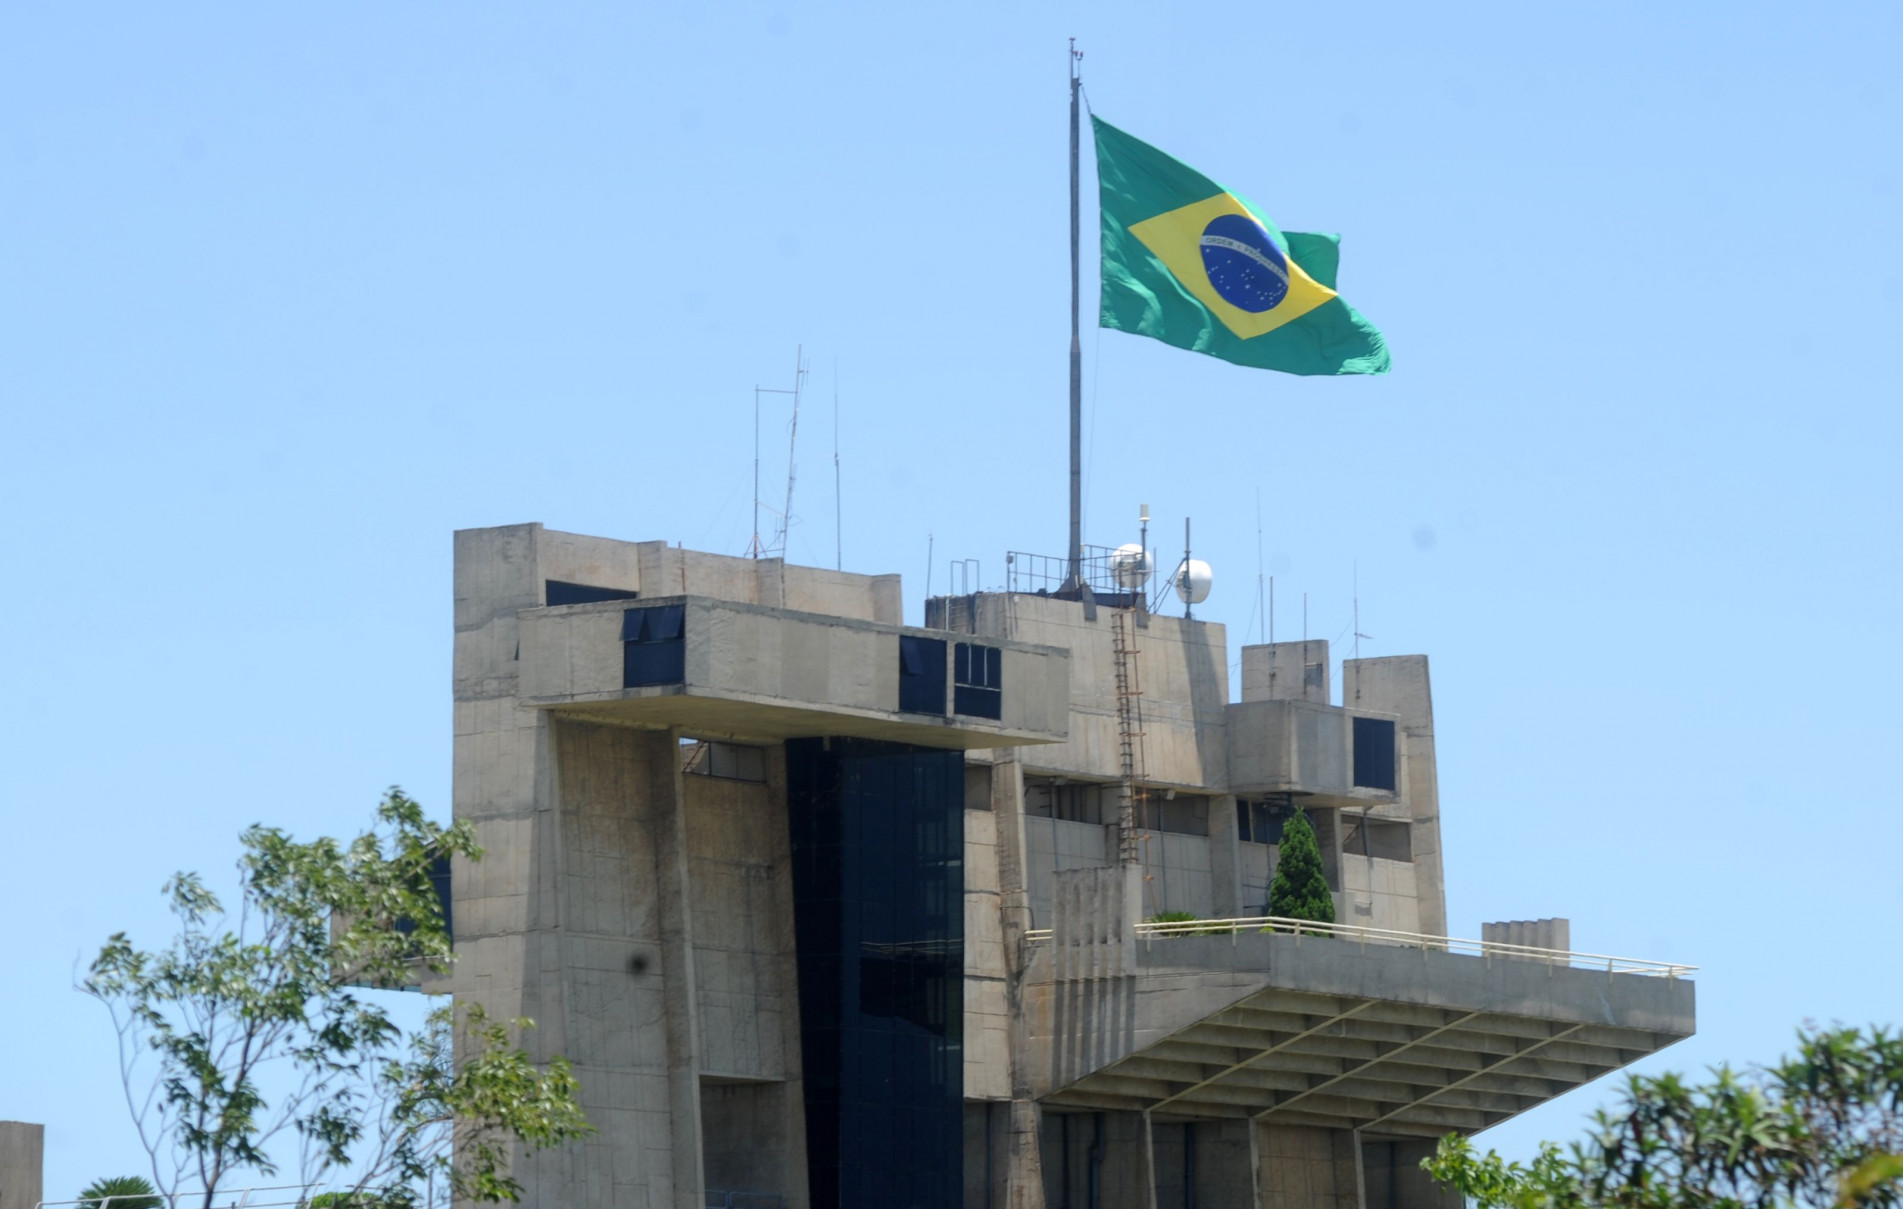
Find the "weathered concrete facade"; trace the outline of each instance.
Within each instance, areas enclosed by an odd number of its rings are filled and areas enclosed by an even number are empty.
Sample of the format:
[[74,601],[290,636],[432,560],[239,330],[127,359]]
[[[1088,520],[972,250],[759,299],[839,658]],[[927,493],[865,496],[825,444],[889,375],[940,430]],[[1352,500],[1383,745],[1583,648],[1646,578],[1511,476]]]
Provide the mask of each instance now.
[[536,1205],[700,1207],[743,1192],[796,1207],[867,1203],[1065,1209],[1211,1205],[1439,1207],[1416,1164],[1437,1132],[1479,1130],[1692,1031],[1691,984],[1485,954],[1232,928],[1204,936],[1140,937],[1138,923],[1164,911],[1225,920],[1265,915],[1282,822],[1301,809],[1317,829],[1341,924],[1445,936],[1431,690],[1424,656],[1345,661],[1338,706],[1325,642],[1246,647],[1234,702],[1222,626],[1016,592],[932,600],[926,628],[901,625],[898,581],[572,535],[523,524],[456,535],[455,814],[475,824],[488,856],[453,870],[456,969],[437,989],[537,1021],[531,1047],[574,1062],[597,1138],[520,1165]]

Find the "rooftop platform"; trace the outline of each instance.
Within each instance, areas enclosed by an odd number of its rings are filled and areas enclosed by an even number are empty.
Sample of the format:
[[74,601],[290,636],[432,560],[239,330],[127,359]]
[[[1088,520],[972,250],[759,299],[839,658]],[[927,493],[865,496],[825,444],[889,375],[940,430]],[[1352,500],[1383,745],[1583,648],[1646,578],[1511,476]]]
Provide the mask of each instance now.
[[1481,1131],[1692,1034],[1696,993],[1684,967],[1487,945],[1472,953],[1451,951],[1464,943],[1422,936],[1414,947],[1375,937],[1287,935],[1243,927],[1223,933],[1165,935],[1146,925],[1147,936],[1087,938],[1038,946],[1027,991],[1043,1080],[1039,1098],[1055,1108],[1144,1110],[1157,1119],[1253,1118],[1269,1123],[1363,1130],[1367,1136],[1426,1137]]

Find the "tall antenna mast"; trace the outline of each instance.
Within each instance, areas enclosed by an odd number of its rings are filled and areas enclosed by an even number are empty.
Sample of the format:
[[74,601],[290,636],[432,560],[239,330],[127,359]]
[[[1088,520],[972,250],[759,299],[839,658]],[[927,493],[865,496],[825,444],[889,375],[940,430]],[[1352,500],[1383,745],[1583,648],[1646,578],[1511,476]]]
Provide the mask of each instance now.
[[1070,122],[1069,182],[1070,186],[1071,324],[1069,399],[1070,508],[1067,586],[1085,596],[1087,590],[1083,582],[1081,527],[1082,487],[1080,293],[1080,187],[1079,178],[1081,125],[1080,116],[1080,65],[1082,56],[1071,37],[1069,52]]
[[793,398],[792,411],[789,427],[789,446],[785,508],[780,518],[775,544],[782,558],[787,557],[796,473],[795,458],[799,409],[804,378],[807,372],[803,356],[803,346],[796,346],[795,386],[791,392]]
[[839,404],[837,358],[835,359],[833,410],[833,458],[835,470],[836,570],[843,570],[841,479],[839,441]]
[[1267,615],[1263,589],[1264,585],[1263,533],[1261,507],[1261,495],[1259,485],[1256,491],[1256,507],[1258,526],[1258,626],[1267,627]]
[[1359,631],[1358,608],[1358,558],[1353,565],[1353,623],[1354,657],[1359,660],[1359,641],[1365,638],[1372,640],[1373,636],[1365,634]]
[[[780,557],[785,558],[795,476],[794,456],[801,389],[806,371],[802,345],[796,351],[795,385],[792,389],[768,388],[756,385],[754,392],[755,405],[754,502],[754,518],[753,535],[748,550],[748,556],[757,559],[777,551]],[[794,399],[789,436],[789,453],[785,510],[780,516],[772,542],[762,541],[759,520],[763,503],[760,492],[760,397],[764,394],[789,395]]]

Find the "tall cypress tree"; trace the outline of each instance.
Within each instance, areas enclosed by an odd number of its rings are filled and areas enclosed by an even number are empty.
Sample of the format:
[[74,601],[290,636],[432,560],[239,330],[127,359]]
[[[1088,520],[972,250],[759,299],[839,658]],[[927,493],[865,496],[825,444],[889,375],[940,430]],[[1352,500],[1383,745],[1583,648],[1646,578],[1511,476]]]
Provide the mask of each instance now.
[[1281,838],[1279,860],[1270,890],[1268,908],[1270,916],[1331,923],[1336,919],[1333,899],[1327,884],[1317,838],[1304,813],[1297,809],[1285,825]]

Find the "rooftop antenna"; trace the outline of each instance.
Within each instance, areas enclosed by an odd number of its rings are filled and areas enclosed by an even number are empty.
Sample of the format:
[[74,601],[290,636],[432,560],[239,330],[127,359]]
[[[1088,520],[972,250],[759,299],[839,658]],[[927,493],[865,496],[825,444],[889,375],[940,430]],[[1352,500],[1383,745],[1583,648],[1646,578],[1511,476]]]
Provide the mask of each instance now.
[[1372,640],[1373,636],[1364,634],[1359,631],[1358,610],[1358,559],[1354,561],[1353,572],[1353,603],[1352,622],[1354,646],[1354,658],[1359,660],[1359,641],[1365,638]]
[[[748,549],[748,557],[758,559],[777,550],[780,557],[785,558],[794,482],[793,452],[796,441],[798,412],[802,383],[807,372],[803,355],[803,345],[796,348],[795,386],[791,389],[754,387],[754,515],[753,536]],[[786,511],[780,515],[773,542],[763,542],[760,532],[760,512],[763,505],[760,492],[760,396],[764,394],[789,395],[793,397],[793,409],[789,437],[788,481],[785,503]]]
[[1193,620],[1193,605],[1207,599],[1212,586],[1212,570],[1206,562],[1192,559],[1190,544],[1190,519],[1185,518],[1185,551],[1183,560],[1174,578],[1174,585],[1177,596],[1185,603],[1185,620]]
[[1264,579],[1263,534],[1261,507],[1261,495],[1259,485],[1256,490],[1256,507],[1258,526],[1258,605],[1257,618],[1259,628],[1267,625],[1267,615],[1263,589]]
[[839,442],[839,413],[838,368],[836,356],[835,363],[833,403],[833,457],[835,472],[836,570],[843,571],[841,482]]

